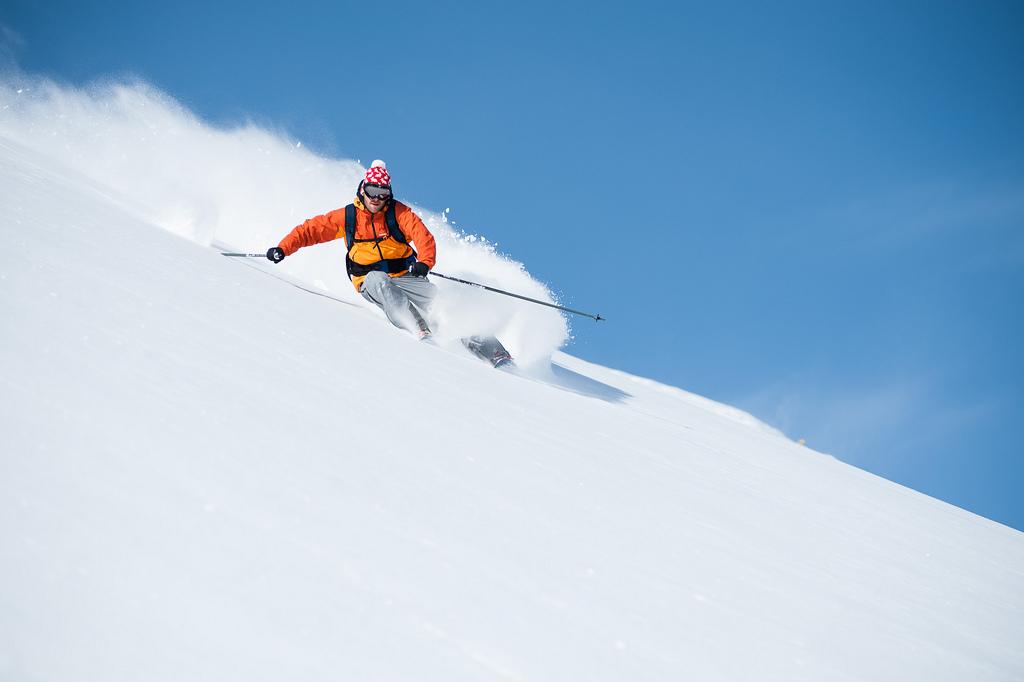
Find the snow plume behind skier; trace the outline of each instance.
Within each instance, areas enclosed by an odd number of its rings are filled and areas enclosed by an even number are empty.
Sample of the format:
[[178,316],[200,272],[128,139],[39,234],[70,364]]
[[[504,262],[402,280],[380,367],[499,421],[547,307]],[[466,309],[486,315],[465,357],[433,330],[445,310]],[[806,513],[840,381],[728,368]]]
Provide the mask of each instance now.
[[[367,169],[355,161],[320,157],[292,138],[249,124],[231,128],[210,126],[165,93],[139,81],[95,83],[81,88],[65,86],[32,75],[10,72],[0,77],[0,135],[23,147],[59,159],[62,166],[90,178],[105,195],[120,197],[125,208],[140,217],[140,230],[154,224],[205,246],[217,242],[243,249],[277,242],[284,227],[348,200]],[[441,294],[433,307],[439,338],[455,338],[477,333],[498,335],[522,366],[545,360],[569,338],[567,320],[555,311],[461,285],[437,281]],[[527,273],[522,264],[508,259],[483,237],[464,234],[447,220],[448,212],[431,212],[410,204],[436,238],[440,272],[556,303],[550,291]],[[345,274],[343,239],[286,259],[278,267],[294,278],[345,300],[361,301]],[[507,204],[493,206],[493,214],[524,213],[518,197],[510,197]]]

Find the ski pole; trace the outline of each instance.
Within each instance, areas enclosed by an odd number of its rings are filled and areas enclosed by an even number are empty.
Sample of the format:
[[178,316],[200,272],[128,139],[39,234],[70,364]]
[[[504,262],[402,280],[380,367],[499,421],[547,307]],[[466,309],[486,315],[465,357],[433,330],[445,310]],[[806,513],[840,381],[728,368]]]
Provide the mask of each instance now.
[[[603,321],[607,319],[597,314],[591,314],[566,307],[542,301],[485,285],[442,274],[437,272],[431,271],[429,274],[460,283],[485,289],[486,290],[568,312],[594,319],[596,321]],[[266,258],[266,254],[220,252],[222,256],[231,257]]]
[[594,319],[596,321],[602,321],[607,319],[597,315],[576,310],[566,307],[542,301],[506,291],[481,284],[445,275],[431,270],[428,274],[434,276],[472,286],[479,287],[489,291],[520,299],[572,313]]

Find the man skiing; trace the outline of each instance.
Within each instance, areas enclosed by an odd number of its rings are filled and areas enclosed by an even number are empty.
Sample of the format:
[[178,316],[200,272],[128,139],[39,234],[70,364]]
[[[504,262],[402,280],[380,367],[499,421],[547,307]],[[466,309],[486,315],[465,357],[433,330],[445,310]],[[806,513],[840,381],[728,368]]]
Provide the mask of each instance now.
[[[346,268],[351,281],[363,298],[381,308],[391,323],[414,334],[423,341],[432,335],[427,318],[437,288],[425,278],[435,263],[436,245],[432,234],[412,209],[393,198],[390,175],[383,161],[375,160],[358,186],[357,195],[352,204],[309,219],[296,227],[274,247],[267,250],[266,257],[274,263],[278,263],[301,248],[345,237],[347,247]],[[497,367],[511,363],[511,356],[496,338],[476,336],[461,340],[468,349]]]

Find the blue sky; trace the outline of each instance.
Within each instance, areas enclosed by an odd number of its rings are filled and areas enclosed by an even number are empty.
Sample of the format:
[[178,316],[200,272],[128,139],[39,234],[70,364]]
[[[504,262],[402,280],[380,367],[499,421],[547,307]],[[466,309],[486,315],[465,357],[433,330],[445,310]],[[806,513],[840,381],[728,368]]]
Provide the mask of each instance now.
[[459,227],[486,236],[550,286],[567,305],[602,313],[609,322],[575,321],[572,354],[650,377],[747,409],[821,451],[1019,529],[1024,528],[1024,413],[1024,329],[1024,5],[1015,2],[631,3],[605,7],[587,3],[135,3],[8,0],[0,10],[7,54],[22,69],[74,84],[123,75],[145,78],[212,123],[230,125],[250,120],[286,132],[327,156],[388,160],[400,197],[450,214]]

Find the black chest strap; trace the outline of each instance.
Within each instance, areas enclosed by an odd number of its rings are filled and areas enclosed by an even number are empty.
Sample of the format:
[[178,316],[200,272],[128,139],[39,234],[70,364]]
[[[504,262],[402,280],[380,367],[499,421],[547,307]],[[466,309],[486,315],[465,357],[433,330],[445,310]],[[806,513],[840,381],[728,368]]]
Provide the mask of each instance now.
[[[345,224],[346,246],[348,250],[346,257],[346,269],[350,279],[355,276],[363,276],[373,271],[382,271],[388,273],[398,273],[409,269],[416,258],[415,251],[410,257],[395,259],[383,259],[374,263],[366,265],[356,264],[349,255],[356,242],[378,242],[382,240],[376,237],[369,239],[356,239],[355,234],[357,218],[357,210],[354,204],[350,204],[345,207]],[[398,225],[394,202],[390,200],[385,210],[385,222],[391,237],[402,244],[408,244],[408,240]]]
[[[345,207],[345,223],[346,245],[350,251],[357,241],[380,241],[375,237],[371,239],[360,240],[356,240],[355,236],[356,224],[357,220],[356,213],[357,210],[354,204],[350,204]],[[408,241],[398,224],[396,216],[395,204],[390,200],[385,210],[385,222],[391,237],[400,243],[407,244]]]

